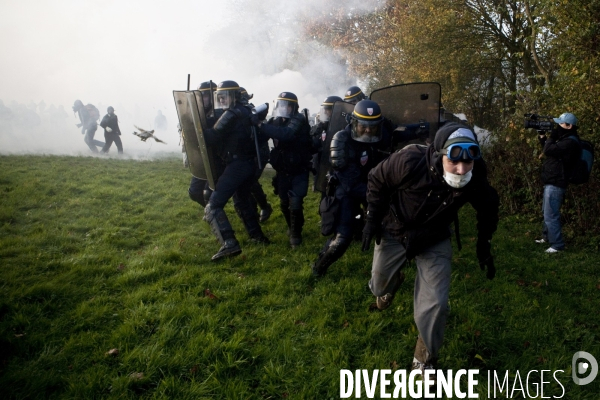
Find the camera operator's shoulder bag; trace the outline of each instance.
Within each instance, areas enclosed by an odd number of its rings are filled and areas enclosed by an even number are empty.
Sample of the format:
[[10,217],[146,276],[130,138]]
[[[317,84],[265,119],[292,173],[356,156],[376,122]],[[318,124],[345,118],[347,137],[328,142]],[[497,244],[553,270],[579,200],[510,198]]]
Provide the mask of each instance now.
[[591,172],[594,160],[594,150],[593,145],[590,141],[583,140],[575,136],[570,136],[568,137],[578,142],[581,150],[579,159],[577,161],[569,177],[569,183],[574,184],[583,184],[588,182]]

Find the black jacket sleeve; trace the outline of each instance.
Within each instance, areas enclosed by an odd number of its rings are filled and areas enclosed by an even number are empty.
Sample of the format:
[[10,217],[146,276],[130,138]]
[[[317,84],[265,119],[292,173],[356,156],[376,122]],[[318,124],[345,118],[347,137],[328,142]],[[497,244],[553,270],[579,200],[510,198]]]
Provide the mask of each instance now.
[[220,142],[225,135],[234,128],[238,117],[234,111],[230,110],[226,110],[221,116],[214,124],[213,128],[208,129],[204,132],[204,136],[206,141],[208,145],[214,145]]
[[278,140],[282,142],[288,142],[293,140],[298,133],[300,133],[303,128],[303,125],[306,123],[304,115],[301,113],[297,113],[290,119],[289,123],[285,126],[276,126],[272,124],[261,124],[260,132],[270,138]]
[[499,217],[499,197],[497,192],[489,183],[487,177],[487,169],[484,161],[481,159],[474,164],[473,179],[476,185],[472,190],[469,201],[476,211],[477,226],[478,234],[478,239],[487,240],[491,240],[492,236],[497,229]]

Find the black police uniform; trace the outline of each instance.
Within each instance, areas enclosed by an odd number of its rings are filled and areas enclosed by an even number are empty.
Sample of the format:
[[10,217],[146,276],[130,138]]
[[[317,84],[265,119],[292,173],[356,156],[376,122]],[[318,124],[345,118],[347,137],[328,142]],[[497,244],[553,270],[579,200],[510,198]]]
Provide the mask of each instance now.
[[284,216],[289,229],[290,243],[293,247],[301,244],[302,238],[301,234],[304,223],[303,200],[308,192],[308,186],[310,163],[313,152],[310,134],[310,127],[303,113],[296,112],[289,118],[272,118],[265,124],[260,124],[260,133],[273,139],[274,147],[271,151],[270,158],[270,163],[277,172],[274,178],[274,188],[280,199],[280,208]]
[[221,117],[215,122],[214,127],[206,130],[205,137],[207,144],[217,149],[218,154],[225,164],[225,168],[219,177],[205,209],[205,219],[210,225],[214,234],[218,238],[222,246],[218,253],[213,256],[213,261],[225,256],[240,254],[241,251],[232,227],[223,209],[229,199],[234,197],[234,206],[242,218],[245,227],[249,235],[253,240],[263,243],[270,242],[263,233],[258,220],[258,215],[250,200],[250,189],[256,178],[256,151],[251,135],[251,126],[250,122],[251,112],[248,108],[236,102],[233,108],[225,110]]
[[[337,215],[329,217],[335,221],[333,229],[334,235],[328,239],[312,267],[315,275],[322,275],[326,272],[327,268],[343,255],[351,243],[355,231],[361,228],[356,226],[357,222],[356,216],[362,214],[361,205],[366,205],[366,197],[368,174],[371,169],[388,156],[389,140],[389,135],[386,131],[382,132],[382,141],[371,143],[365,143],[356,141],[351,138],[351,124],[343,130],[338,132],[333,136],[330,147],[330,159],[333,170],[330,174],[329,185],[333,184],[337,186],[333,194],[338,205],[325,212],[333,212]],[[329,216],[322,215],[323,220]]]

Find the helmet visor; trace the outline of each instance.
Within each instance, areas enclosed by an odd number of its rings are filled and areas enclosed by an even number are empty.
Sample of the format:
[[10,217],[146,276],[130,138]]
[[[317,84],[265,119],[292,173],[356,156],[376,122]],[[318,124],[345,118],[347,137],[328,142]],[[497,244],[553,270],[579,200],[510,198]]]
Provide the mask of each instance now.
[[206,91],[201,91],[201,93],[203,104],[204,109],[207,110],[211,108],[212,107],[212,103],[211,92],[208,90],[204,90]]
[[286,118],[290,118],[293,114],[295,107],[297,103],[291,101],[279,99],[277,102],[273,111],[273,117],[277,118],[278,117]]
[[322,105],[320,110],[319,113],[319,120],[322,122],[328,122],[331,118],[333,107],[332,105]]
[[354,119],[352,123],[351,135],[353,139],[360,142],[369,143],[379,142],[381,139],[381,120],[375,121],[361,121]]
[[229,109],[233,107],[235,103],[235,90],[217,90],[214,94],[214,99],[215,109]]

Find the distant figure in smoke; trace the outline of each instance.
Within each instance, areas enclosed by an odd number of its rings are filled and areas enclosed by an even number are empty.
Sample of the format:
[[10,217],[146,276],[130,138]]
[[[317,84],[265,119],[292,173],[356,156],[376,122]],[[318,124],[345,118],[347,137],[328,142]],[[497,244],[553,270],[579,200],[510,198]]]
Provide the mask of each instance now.
[[100,125],[104,130],[105,144],[101,151],[104,153],[108,153],[109,150],[113,142],[114,142],[118,150],[118,154],[123,154],[123,148],[122,143],[120,138],[121,132],[119,128],[118,121],[118,117],[114,113],[114,109],[111,105],[107,109],[107,114],[103,118]]
[[97,121],[100,115],[98,110],[94,105],[90,104],[84,105],[81,100],[76,100],[72,108],[74,112],[78,114],[80,121],[81,122],[75,126],[82,128],[82,134],[84,134],[84,140],[92,152],[98,153],[97,145],[103,146],[105,144],[94,140],[94,136],[97,129]]
[[163,115],[161,110],[158,110],[154,122],[154,129],[158,131],[166,131],[168,127],[167,120],[165,116]]

